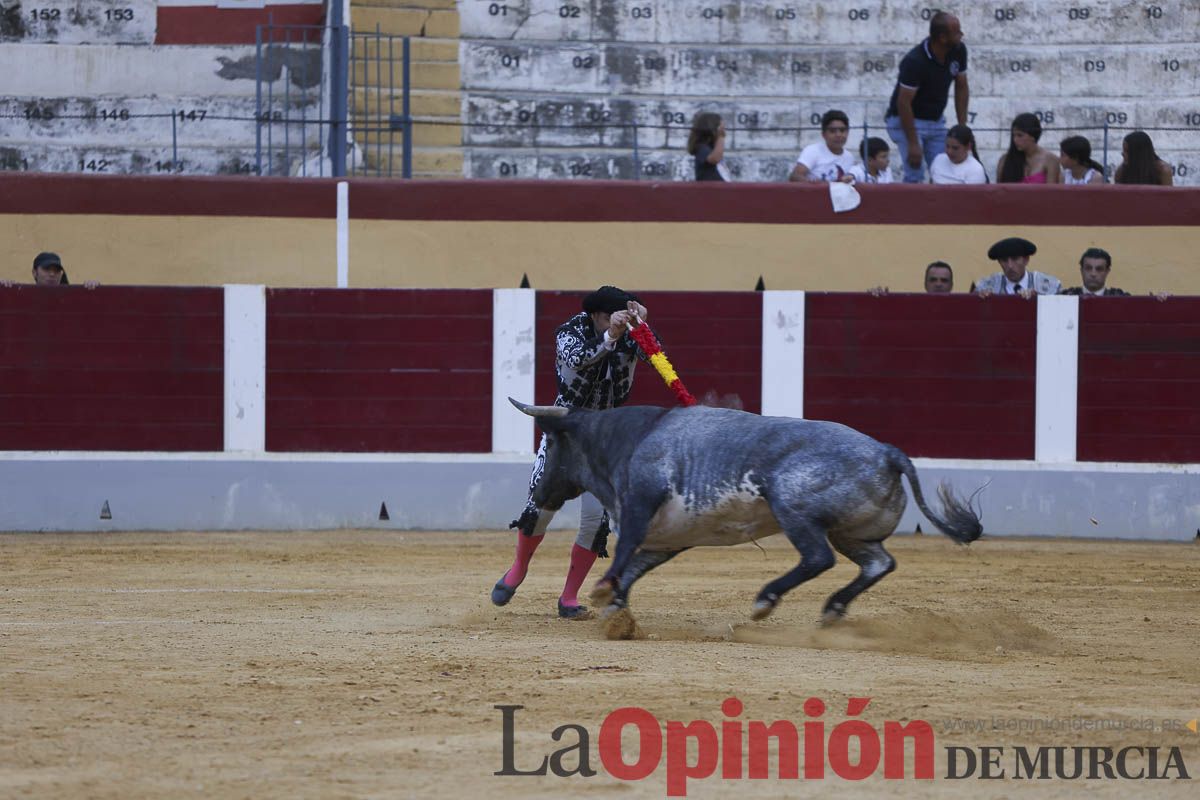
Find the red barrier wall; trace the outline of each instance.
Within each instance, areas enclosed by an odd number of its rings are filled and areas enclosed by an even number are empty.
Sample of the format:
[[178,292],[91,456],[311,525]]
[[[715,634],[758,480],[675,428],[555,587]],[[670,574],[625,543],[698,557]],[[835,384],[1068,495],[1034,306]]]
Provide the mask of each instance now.
[[[699,398],[711,389],[720,396],[737,395],[745,409],[757,413],[761,411],[761,365],[762,299],[759,293],[686,292],[647,292],[638,294],[649,313],[649,323],[660,337],[665,353],[688,389]],[[554,374],[556,328],[581,309],[582,293],[538,292],[536,319],[536,397],[539,404],[552,404],[557,392]],[[648,363],[641,362],[637,368],[629,404],[676,406],[676,398]]]
[[[118,287],[47,289],[25,285],[0,290],[0,450],[221,451],[223,444],[223,296],[219,288]],[[269,290],[267,294],[267,448],[275,451],[392,452],[487,452],[491,445],[492,292],[487,290]],[[1037,304],[1007,297],[896,295],[885,297],[809,293],[806,301],[805,416],[846,423],[920,457],[1033,458]],[[1163,304],[1150,298],[1096,299],[1081,299],[1078,441],[1079,460],[1200,463],[1200,298],[1174,298]],[[737,394],[750,412],[761,410],[761,294],[653,292],[642,296],[672,362],[694,393]],[[579,308],[579,293],[537,293],[536,402],[553,402],[553,330]],[[631,403],[673,405],[673,397],[649,365],[640,365]]]
[[901,448],[911,456],[1014,459],[1034,458],[1036,348],[1036,303],[1017,298],[958,296],[903,295],[878,298],[866,295],[811,294],[807,294],[804,417],[837,421]]
[[1173,298],[1163,304],[1152,298],[1082,298],[1080,303],[1078,457],[1081,461],[1200,462],[1200,298]]
[[220,451],[223,447],[223,344],[224,302],[221,288],[102,287],[91,291],[76,286],[64,289],[25,286],[0,289],[0,450]]
[[[833,212],[827,188],[821,184],[702,184],[679,182],[504,180],[406,181],[398,179],[352,178],[353,220],[596,222],[689,222],[833,225],[990,225],[1107,228],[1194,226],[1200,213],[1200,188],[1115,185],[1089,187],[994,184],[975,186],[884,185],[870,187],[871,199],[851,214]],[[121,176],[8,172],[0,175],[0,212],[4,214],[101,214],[112,215],[333,218],[336,213],[336,178]],[[982,239],[983,251],[993,239]]]
[[[204,5],[204,0],[198,0],[194,6],[160,6],[157,10],[156,44],[186,45],[204,44],[255,44],[257,25],[321,25],[325,16],[324,5],[319,3],[278,4],[256,9],[236,9],[218,8],[215,1]],[[292,31],[293,41],[304,35],[299,31]],[[276,32],[276,36],[282,38],[285,34]]]
[[271,451],[381,452],[485,452],[491,450],[492,340],[492,292],[488,290],[318,290],[276,289],[267,293],[267,355],[266,446]]

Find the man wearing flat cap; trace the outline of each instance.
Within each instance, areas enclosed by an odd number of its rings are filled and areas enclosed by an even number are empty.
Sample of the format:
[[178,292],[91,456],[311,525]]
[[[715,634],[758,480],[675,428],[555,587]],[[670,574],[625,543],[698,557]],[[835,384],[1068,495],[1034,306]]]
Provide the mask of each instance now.
[[995,294],[1018,295],[1028,299],[1040,294],[1055,295],[1061,290],[1061,281],[1053,276],[1028,269],[1030,257],[1037,252],[1036,246],[1028,240],[1016,236],[998,241],[988,250],[987,257],[1000,263],[1001,271],[983,278],[975,284],[973,292],[981,296]]
[[[581,310],[556,329],[556,373],[558,393],[554,405],[600,411],[622,405],[630,394],[637,358],[649,360],[627,333],[634,316],[644,321],[649,313],[635,295],[613,286],[603,286],[583,297]],[[558,602],[558,616],[568,619],[589,619],[593,614],[578,602],[578,592],[598,554],[603,552],[608,532],[606,513],[596,497],[586,492],[582,497],[581,519],[564,588]],[[525,577],[532,555],[540,543],[555,512],[538,508],[529,497],[521,516],[509,526],[518,529],[515,558],[511,567],[492,588],[491,600],[498,607],[507,604]],[[543,434],[530,480],[530,494],[544,469],[546,438]]]

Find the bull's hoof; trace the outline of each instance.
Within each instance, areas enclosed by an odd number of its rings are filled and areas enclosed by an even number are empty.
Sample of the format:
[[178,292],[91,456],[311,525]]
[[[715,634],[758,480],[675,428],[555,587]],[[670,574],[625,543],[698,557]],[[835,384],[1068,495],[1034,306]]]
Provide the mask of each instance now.
[[761,621],[770,615],[775,609],[778,603],[778,598],[772,595],[758,599],[754,604],[750,615],[752,620],[757,621]]
[[630,610],[626,607],[608,609],[603,619],[603,627],[606,638],[610,640],[628,640],[644,638],[644,634]]
[[507,586],[504,582],[503,576],[495,585],[491,592],[491,600],[494,605],[499,606],[504,606],[512,599],[519,585],[512,587]]
[[592,591],[590,597],[593,603],[598,606],[608,606],[612,604],[615,596],[615,586],[612,579],[602,579],[595,587]]
[[823,627],[828,627],[836,624],[845,618],[846,610],[845,606],[839,603],[828,605],[828,607],[824,610],[818,624]]
[[560,599],[558,602],[558,616],[564,619],[581,621],[593,619],[596,615],[586,606],[581,605],[571,606],[565,606]]

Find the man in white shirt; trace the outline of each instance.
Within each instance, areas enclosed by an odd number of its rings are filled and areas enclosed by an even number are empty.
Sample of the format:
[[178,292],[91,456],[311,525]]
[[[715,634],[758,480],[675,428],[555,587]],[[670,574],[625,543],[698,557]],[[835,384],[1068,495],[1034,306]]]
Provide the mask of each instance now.
[[1037,252],[1036,246],[1030,241],[1017,237],[1012,237],[997,242],[988,250],[987,257],[1000,263],[1001,270],[978,281],[971,291],[982,297],[994,294],[1016,295],[1029,299],[1040,294],[1057,295],[1061,289],[1061,281],[1053,276],[1027,269],[1030,257]]
[[857,162],[854,156],[844,148],[849,134],[849,123],[848,116],[840,110],[829,110],[822,116],[821,125],[823,142],[810,145],[803,149],[792,172],[789,176],[789,182],[854,182],[850,172]]

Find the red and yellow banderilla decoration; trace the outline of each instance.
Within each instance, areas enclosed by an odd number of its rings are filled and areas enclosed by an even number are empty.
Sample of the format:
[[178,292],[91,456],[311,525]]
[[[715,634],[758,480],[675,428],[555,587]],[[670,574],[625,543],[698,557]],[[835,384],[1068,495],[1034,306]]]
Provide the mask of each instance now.
[[676,397],[679,403],[684,406],[693,406],[697,404],[697,400],[686,388],[674,369],[653,332],[636,314],[632,314],[633,321],[630,327],[629,334],[648,357],[650,362]]

